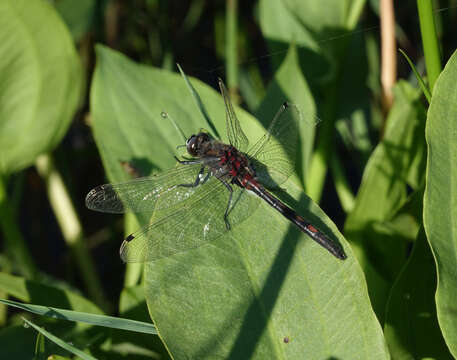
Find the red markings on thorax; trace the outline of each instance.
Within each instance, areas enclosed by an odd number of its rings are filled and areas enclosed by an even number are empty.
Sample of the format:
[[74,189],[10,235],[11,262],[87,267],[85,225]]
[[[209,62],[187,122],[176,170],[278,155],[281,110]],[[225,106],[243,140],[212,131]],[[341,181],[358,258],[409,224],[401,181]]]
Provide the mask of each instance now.
[[243,160],[239,155],[237,151],[232,149],[230,149],[223,152],[225,153],[220,157],[220,164],[222,165],[226,165],[229,169],[229,174],[234,177],[240,174],[240,170],[243,171],[243,169],[246,165]]

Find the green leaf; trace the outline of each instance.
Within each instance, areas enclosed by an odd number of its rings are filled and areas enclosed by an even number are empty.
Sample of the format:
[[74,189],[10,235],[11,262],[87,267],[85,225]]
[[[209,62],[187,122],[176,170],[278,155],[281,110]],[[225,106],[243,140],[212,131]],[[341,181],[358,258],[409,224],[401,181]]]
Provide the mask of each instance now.
[[457,297],[457,291],[455,286],[457,279],[457,144],[457,52],[454,52],[435,84],[426,124],[426,135],[428,154],[426,176],[427,181],[424,199],[424,225],[426,234],[434,255],[438,274],[438,284],[435,297],[439,322],[445,341],[454,357],[457,357],[457,327],[455,301]]
[[349,36],[347,52],[351,56],[343,57],[341,64],[341,72],[340,79],[335,84],[338,88],[337,102],[335,114],[335,125],[341,134],[342,140],[344,141],[347,148],[351,149],[355,148],[362,161],[359,161],[363,168],[372,150],[371,140],[369,135],[371,120],[371,108],[372,94],[368,87],[369,67],[367,56],[369,41],[362,33]]
[[291,43],[295,43],[297,47],[300,60],[299,62],[303,65],[302,69],[307,79],[319,78],[325,76],[329,69],[329,59],[325,58],[317,42],[310,31],[304,27],[296,17],[289,10],[282,1],[275,1],[261,0],[259,3],[259,20],[261,29],[264,36],[268,43],[269,48],[272,54],[271,60],[275,68],[279,67],[286,55],[288,49]]
[[0,2],[0,26],[3,30],[0,36],[0,151],[0,173],[7,173],[17,171],[32,164],[39,154],[50,150],[58,144],[66,132],[78,103],[81,89],[81,66],[70,35],[62,20],[58,17],[55,10],[44,0],[5,0]]
[[399,51],[404,57],[407,61],[411,68],[426,98],[428,102],[429,104],[431,100],[431,95],[429,90],[427,86],[417,70],[414,64],[405,52],[401,49],[399,49]]
[[76,355],[85,360],[96,360],[95,358],[84,352],[67,343],[44,329],[36,325],[30,321],[24,318],[24,322],[28,325],[32,327],[37,331],[45,336],[51,341],[73,354]]
[[298,63],[296,47],[291,45],[287,55],[271,82],[268,85],[267,92],[255,114],[266,129],[273,118],[272,117],[280,108],[282,104],[286,101],[290,102],[296,105],[301,113],[303,121],[300,122],[300,145],[299,152],[297,159],[302,159],[297,164],[296,168],[303,184],[304,182],[304,174],[306,174],[309,163],[314,142],[315,128],[319,120],[316,114],[315,104],[311,92],[305,79],[302,74]]
[[[208,356],[223,358],[326,358],[330,357],[383,359],[388,357],[380,326],[370,306],[363,274],[346,247],[349,257],[344,261],[337,260],[282,218],[277,212],[266,205],[261,205],[242,223],[233,228],[230,233],[202,247],[153,262],[145,265],[145,287],[149,311],[161,337],[174,358],[203,358]],[[125,57],[105,48],[97,47],[98,62],[92,89],[92,107],[94,132],[110,181],[117,182],[127,178],[118,162],[140,157],[157,168],[165,169],[173,164],[172,154],[181,140],[173,125],[159,115],[164,109],[176,119],[187,134],[194,133],[204,124],[182,79],[176,74],[131,63]],[[292,180],[284,185],[290,195],[282,198],[333,239],[345,245],[344,239],[335,226],[315,204],[305,197]],[[225,117],[223,100],[218,93],[195,79],[190,79],[220,134],[225,134]],[[251,144],[263,134],[264,130],[254,118],[238,108],[234,109]]]
[[36,334],[28,329],[25,329],[21,320],[21,325],[10,325],[6,327],[2,327],[0,330],[0,358],[7,359],[30,359],[36,342]]
[[97,5],[95,0],[81,0],[77,1],[69,0],[59,0],[56,5],[56,9],[60,14],[67,25],[73,37],[76,41],[80,40],[89,30],[95,17],[96,5]]
[[69,290],[65,290],[40,283],[36,281],[27,280],[23,278],[4,273],[0,273],[0,289],[6,293],[25,302],[31,302],[37,304],[52,306],[57,307],[62,307],[79,311],[101,314],[103,313],[97,306],[83,297]]
[[[345,229],[346,236],[350,239],[366,275],[373,306],[379,319],[383,320],[388,293],[392,284],[406,260],[407,254],[407,245],[403,236],[399,237],[399,233],[385,228],[385,222],[391,220],[397,211],[407,199],[407,192],[408,186],[417,187],[416,181],[408,181],[411,173],[419,173],[423,175],[424,163],[417,160],[424,151],[425,147],[424,136],[424,109],[418,100],[419,92],[407,83],[400,81],[394,89],[395,101],[388,118],[384,138],[371,155],[363,174],[362,181],[357,195],[355,207],[346,220]],[[408,238],[415,238],[416,234],[412,233]],[[382,260],[389,256],[389,263]],[[420,169],[413,171],[416,167]]]
[[385,336],[393,359],[422,359],[426,358],[443,359],[453,359],[446,346],[438,324],[433,293],[436,287],[436,271],[432,255],[422,228],[407,263],[399,276],[392,289],[387,306],[385,328]]
[[44,360],[46,359],[45,350],[45,338],[42,333],[38,333],[35,346],[35,353],[34,360]]
[[149,320],[149,316],[147,308],[144,294],[144,290],[142,285],[137,285],[137,286],[126,288],[122,290],[119,303],[119,311],[122,315],[127,317],[132,318],[143,321]]
[[[122,317],[133,319],[140,321],[150,321],[150,317],[148,311],[144,294],[144,289],[142,285],[122,289],[119,305],[119,311]],[[143,349],[147,349],[161,355],[164,359],[169,357],[167,350],[160,338],[156,336],[152,337],[147,334],[135,333],[133,332],[117,331],[113,333],[111,340],[114,346],[121,346],[127,343],[131,346],[136,346]],[[133,349],[129,349],[129,354],[132,354]]]
[[178,63],[178,68],[192,96],[197,107],[197,108],[204,119],[205,119],[206,123],[212,131],[212,134],[216,136],[218,138],[220,138],[220,135],[212,122],[200,97],[180,66]]
[[[145,264],[145,280],[146,296],[150,313],[160,335],[174,358],[202,358],[206,357],[263,359],[268,358],[349,358],[354,357],[387,358],[379,325],[369,304],[362,273],[351,256],[343,262],[338,261],[305,236],[298,232],[270,207],[262,204],[248,219],[226,236],[198,249],[150,263]],[[289,181],[286,188],[293,197],[302,197],[300,202],[289,199],[298,212],[310,219],[319,227],[342,241],[342,237],[327,217]]]
[[366,0],[322,0],[318,2],[314,1],[290,0],[281,0],[289,10],[303,25],[305,27],[316,33],[322,33],[326,31],[330,28],[353,28],[356,24]]
[[[176,150],[176,145],[183,144],[183,140],[170,121],[160,115],[164,111],[177,122],[188,136],[194,133],[204,126],[201,115],[195,106],[193,98],[180,75],[163,70],[135,64],[122,55],[102,46],[97,46],[97,63],[91,90],[91,109],[93,116],[93,130],[109,179],[117,182],[129,179],[120,161],[133,161],[143,166],[141,174],[148,175],[154,170],[166,169],[175,164],[174,156],[183,153]],[[197,89],[216,128],[225,129],[225,114],[221,97],[207,85],[193,79],[192,84]],[[259,125],[254,122],[252,117],[244,115],[249,118],[250,125],[259,129]]]
[[327,53],[327,49],[339,48],[344,41],[333,41],[333,39],[341,37],[355,27],[366,0],[351,1],[347,0],[326,0],[319,2],[296,0],[288,0],[276,1],[260,0],[259,5],[259,20],[263,35],[267,40],[269,48],[273,54],[271,58],[274,66],[278,67],[285,55],[289,44],[293,43],[297,45],[302,70],[309,81],[333,78],[335,67],[335,56]]
[[10,300],[0,299],[0,303],[1,303],[28,311],[40,315],[47,316],[53,318],[86,323],[94,325],[107,327],[117,329],[132,331],[150,334],[157,334],[155,328],[152,324],[138,321],[97,314],[79,312],[46,306],[28,304],[24,304]]

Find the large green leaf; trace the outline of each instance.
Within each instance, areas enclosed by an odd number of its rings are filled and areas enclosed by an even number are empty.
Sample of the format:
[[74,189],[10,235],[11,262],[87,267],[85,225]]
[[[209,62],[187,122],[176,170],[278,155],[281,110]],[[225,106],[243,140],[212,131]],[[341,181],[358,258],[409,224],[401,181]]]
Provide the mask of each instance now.
[[315,128],[319,124],[319,119],[316,114],[316,108],[313,97],[306,81],[301,72],[297,57],[297,53],[295,45],[291,45],[287,55],[274,77],[268,86],[267,92],[255,114],[257,118],[261,121],[264,127],[268,128],[272,115],[276,113],[286,98],[296,105],[303,116],[303,120],[300,124],[300,142],[299,153],[297,158],[300,159],[297,164],[296,169],[303,183],[308,168],[314,142]]
[[87,33],[91,26],[94,19],[97,8],[96,0],[81,0],[77,1],[69,0],[59,0],[56,4],[56,8],[67,25],[74,39],[79,40]]
[[[368,300],[363,275],[351,256],[343,262],[336,260],[308,238],[299,233],[278,214],[266,205],[262,205],[243,223],[226,236],[196,250],[147,264],[145,271],[145,284],[151,316],[158,329],[159,334],[166,344],[174,358],[226,358],[279,359],[302,358],[311,359],[334,358],[387,358],[382,336]],[[318,226],[342,240],[335,227],[316,206],[302,195],[300,203],[292,201],[298,211],[314,221]],[[286,189],[298,198],[301,190],[289,182]]]
[[19,325],[11,325],[7,327],[2,327],[0,330],[0,356],[6,359],[31,359],[32,349],[34,348],[36,340],[36,333],[32,332],[28,329],[24,328],[23,323]]
[[[269,47],[272,52],[272,63],[277,67],[281,62],[290,43],[297,43],[301,66],[306,78],[310,81],[321,78],[332,79],[335,58],[327,53],[325,49],[335,49],[344,47],[344,40],[339,37],[354,28],[366,0],[349,1],[345,0],[326,0],[318,2],[311,0],[280,0],[276,1],[260,0],[259,5],[259,20],[263,35],[267,39]],[[336,41],[330,40],[336,37],[340,39]]]
[[354,27],[359,17],[365,3],[365,0],[324,0],[318,2],[311,0],[281,0],[295,17],[306,27],[319,34],[327,29],[337,28],[337,27],[350,29]]
[[427,119],[426,130],[426,137],[428,149],[426,180],[426,187],[424,199],[424,228],[436,262],[438,277],[438,284],[436,294],[436,302],[438,318],[445,340],[455,358],[457,354],[457,309],[456,305],[457,289],[455,285],[457,281],[457,140],[457,53],[455,51],[435,84]]
[[413,251],[408,261],[394,285],[391,292],[387,306],[385,326],[385,334],[391,355],[395,359],[421,359],[425,358],[448,359],[452,358],[445,344],[438,324],[433,293],[436,287],[436,273],[431,252],[426,240],[424,232],[422,228],[415,243]]
[[[394,90],[395,96],[395,102],[387,121],[384,138],[371,155],[364,172],[361,184],[357,195],[355,207],[346,220],[345,229],[345,234],[351,241],[358,257],[366,274],[373,306],[380,320],[383,319],[386,301],[390,288],[407,258],[407,245],[403,236],[394,231],[385,228],[384,223],[394,218],[395,213],[407,199],[407,192],[408,186],[417,187],[418,180],[410,180],[410,174],[423,173],[423,162],[415,160],[423,157],[425,147],[424,136],[424,111],[422,106],[419,102],[419,92],[405,82],[400,82]],[[417,233],[413,232],[408,238],[415,238]],[[412,232],[418,230],[411,227]],[[389,261],[384,261],[388,255]]]
[[275,1],[261,0],[259,3],[259,20],[263,35],[267,39],[269,47],[272,53],[271,60],[275,68],[279,67],[283,60],[291,43],[295,43],[299,49],[298,53],[300,57],[300,64],[308,66],[303,66],[303,70],[306,78],[311,78],[324,76],[328,70],[329,64],[329,59],[325,59],[317,42],[313,37],[311,32],[303,26],[300,22],[289,10],[282,1]]
[[[330,357],[383,359],[388,357],[380,326],[371,308],[363,275],[347,248],[349,258],[343,262],[336,259],[318,245],[298,231],[270,207],[263,204],[242,223],[232,227],[232,231],[205,246],[146,264],[145,275],[146,298],[151,316],[161,337],[174,358],[326,358]],[[118,161],[137,159],[161,170],[172,165],[176,145],[183,142],[170,122],[159,115],[164,110],[177,121],[188,135],[205,125],[183,80],[176,74],[132,63],[123,56],[100,46],[97,51],[98,61],[92,89],[92,108],[94,132],[110,181],[119,181],[127,178]],[[344,239],[333,224],[317,206],[304,196],[294,182],[289,181],[284,186],[291,196],[284,196],[285,200],[334,239],[345,245]],[[222,98],[213,90],[195,79],[191,79],[219,133],[225,134],[225,116]],[[252,116],[237,108],[236,112],[249,139],[257,139],[264,131]]]
[[0,172],[11,172],[19,170],[31,164],[39,154],[51,150],[62,138],[68,127],[79,100],[81,85],[81,70],[80,63],[69,32],[52,7],[46,0],[2,0],[0,6],[0,64]]

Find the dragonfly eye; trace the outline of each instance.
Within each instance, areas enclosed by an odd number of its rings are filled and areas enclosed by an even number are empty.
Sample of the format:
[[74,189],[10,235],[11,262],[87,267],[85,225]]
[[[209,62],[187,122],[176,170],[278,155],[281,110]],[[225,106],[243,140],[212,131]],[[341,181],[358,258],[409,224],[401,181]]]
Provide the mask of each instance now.
[[187,146],[192,142],[194,142],[196,137],[195,135],[191,135],[186,141],[186,146]]
[[197,147],[198,138],[196,135],[192,135],[186,142],[186,144],[187,152],[192,156],[197,156],[198,152],[198,145]]
[[187,140],[186,145],[188,153],[192,156],[196,157],[201,156],[202,149],[204,149],[206,145],[211,139],[208,134],[202,132],[196,135],[193,135]]

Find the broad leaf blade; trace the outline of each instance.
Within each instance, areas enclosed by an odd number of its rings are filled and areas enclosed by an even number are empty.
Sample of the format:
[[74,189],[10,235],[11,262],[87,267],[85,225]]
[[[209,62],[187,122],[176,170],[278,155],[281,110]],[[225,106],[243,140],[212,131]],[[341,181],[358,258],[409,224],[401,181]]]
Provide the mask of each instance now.
[[395,359],[421,359],[425,358],[446,359],[452,358],[444,342],[438,323],[433,293],[436,287],[436,273],[432,253],[426,241],[424,232],[422,228],[415,243],[413,251],[405,266],[392,289],[387,306],[385,329],[385,334],[391,355]]
[[[286,222],[276,211],[263,204],[243,223],[232,231],[230,236],[224,237],[196,250],[152,263],[146,264],[145,275],[146,295],[151,315],[160,335],[175,358],[203,358],[207,357],[264,359],[269,358],[283,359],[298,358],[314,359],[331,358],[387,358],[380,327],[369,304],[366,288],[361,271],[351,255],[345,262],[338,260]],[[295,200],[288,199],[297,210],[334,238],[344,241],[334,226],[310,200],[303,198],[299,205]],[[289,182],[286,190],[296,197],[301,191]]]
[[[221,238],[197,249],[146,264],[145,280],[146,298],[152,319],[158,327],[158,331],[174,358],[203,358],[210,355],[221,358],[262,358],[274,356],[278,358],[321,358],[326,357],[387,359],[381,329],[371,308],[362,272],[355,262],[347,245],[348,260],[340,261],[293,227],[272,208],[262,204],[252,215]],[[164,110],[176,118],[186,133],[196,133],[203,123],[183,80],[176,74],[133,64],[122,56],[99,46],[97,69],[93,85],[92,106],[94,117],[94,132],[111,182],[127,178],[118,161],[141,157],[158,168],[165,169],[173,164],[172,154],[181,140],[179,134],[159,114]],[[290,181],[283,185],[290,195],[283,199],[337,242],[345,244],[344,239],[330,220]],[[225,118],[223,102],[219,94],[196,80],[191,79],[219,133],[225,134]],[[263,134],[262,127],[246,112],[234,108],[244,130],[252,144]]]
[[[408,84],[404,82],[400,82],[395,89],[395,103],[389,115],[384,138],[371,155],[363,174],[362,182],[357,195],[355,207],[346,220],[345,233],[350,240],[365,271],[372,300],[373,306],[380,320],[384,317],[385,306],[390,288],[407,258],[407,245],[402,237],[394,232],[388,232],[380,231],[386,221],[392,219],[395,213],[407,199],[407,187],[417,185],[408,182],[409,174],[417,167],[425,165],[415,160],[419,154],[423,154],[425,147],[423,134],[424,124],[424,111],[422,106],[418,101],[419,93]],[[410,238],[415,238],[416,234],[412,233]],[[388,256],[388,264],[383,260]],[[423,170],[419,172],[423,175]]]
[[61,0],[56,3],[56,8],[59,12],[67,25],[74,39],[78,41],[88,32],[95,18],[97,9],[97,5],[95,0],[81,0],[77,1],[69,0]]
[[31,1],[25,0],[5,0],[0,2],[0,26],[3,30],[0,34],[0,113],[0,173],[17,171],[31,164],[39,154],[50,150],[61,140],[69,125],[79,100],[81,85],[81,70],[80,63],[68,30],[53,8],[44,0]]
[[426,134],[428,153],[426,179],[426,188],[424,198],[424,225],[426,234],[434,255],[438,274],[438,285],[436,293],[436,304],[439,323],[448,347],[453,355],[457,357],[457,327],[455,303],[457,296],[457,289],[455,285],[457,281],[457,141],[457,53],[455,51],[435,84],[427,119]]
[[323,0],[319,2],[313,1],[291,0],[282,0],[291,13],[307,28],[312,29],[313,32],[318,33],[322,33],[332,28],[347,28],[349,29],[354,27],[366,0]]
[[[93,132],[110,181],[118,182],[128,178],[120,161],[135,161],[140,164],[143,175],[169,168],[175,164],[174,154],[180,155],[184,152],[176,150],[176,145],[183,145],[183,140],[169,119],[164,118],[160,115],[164,110],[179,124],[187,136],[198,132],[204,123],[185,82],[180,75],[163,70],[135,64],[122,55],[102,46],[97,46],[97,64],[91,91],[91,109],[93,116]],[[222,97],[208,86],[195,79],[191,79],[193,85],[204,101],[206,109],[214,124],[222,135],[222,139],[226,142],[225,131],[225,116]],[[250,133],[250,127],[260,129],[251,116],[236,109],[238,117],[245,120],[242,125],[246,133]],[[250,139],[251,143],[256,139]]]
[[265,128],[268,128],[273,116],[278,110],[283,102],[287,101],[293,103],[301,113],[301,117],[299,127],[300,144],[298,149],[296,170],[300,176],[302,183],[304,183],[304,174],[306,174],[309,163],[314,142],[315,127],[318,125],[319,120],[316,114],[316,109],[313,97],[306,81],[301,72],[297,56],[297,50],[293,44],[289,49],[288,54],[268,86],[267,93],[256,112],[256,116],[262,123]]
[[293,15],[282,1],[275,1],[261,0],[259,3],[259,21],[262,32],[268,43],[269,48],[273,54],[270,59],[276,69],[279,67],[286,55],[288,49],[291,43],[295,43],[300,50],[298,52],[300,60],[300,64],[304,65],[303,70],[307,79],[322,78],[328,72],[329,66],[329,59],[325,58],[316,40],[310,31],[303,26],[297,18]]

